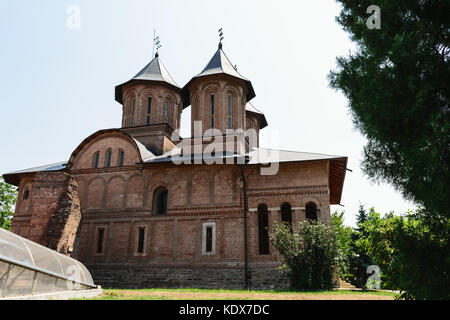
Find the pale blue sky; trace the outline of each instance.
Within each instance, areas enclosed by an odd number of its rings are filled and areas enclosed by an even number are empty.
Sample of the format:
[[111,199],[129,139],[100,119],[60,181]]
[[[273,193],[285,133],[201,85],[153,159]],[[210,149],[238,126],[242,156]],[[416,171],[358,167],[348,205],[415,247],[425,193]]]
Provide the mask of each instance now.
[[[251,80],[257,95],[251,102],[265,113],[269,126],[261,132],[261,147],[349,156],[348,166],[354,173],[347,172],[342,201],[345,206],[347,224],[354,225],[354,215],[360,202],[384,212],[392,210],[401,213],[414,206],[406,201],[389,185],[372,185],[361,172],[359,166],[365,139],[353,128],[345,97],[328,87],[327,74],[335,66],[336,56],[347,54],[354,46],[335,22],[339,9],[334,0],[308,1],[283,1],[239,0],[216,1],[87,0],[16,0],[0,2],[0,114],[4,137],[1,141],[0,173],[67,160],[72,152],[84,138],[100,129],[121,127],[121,106],[114,99],[114,86],[130,79],[151,60],[153,31],[155,27],[161,40],[160,58],[176,82],[182,86],[202,70],[217,48],[219,27],[224,29],[224,51],[242,75]],[[66,25],[67,9],[72,4],[81,8],[81,29],[71,31]],[[182,117],[182,136],[189,136],[190,108],[186,108]]]

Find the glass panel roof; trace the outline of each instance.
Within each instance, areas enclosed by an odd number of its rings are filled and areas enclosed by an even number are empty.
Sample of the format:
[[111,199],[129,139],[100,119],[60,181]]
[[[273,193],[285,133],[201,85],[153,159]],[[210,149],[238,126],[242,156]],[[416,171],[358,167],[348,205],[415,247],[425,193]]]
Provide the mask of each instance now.
[[17,235],[4,229],[0,228],[0,260],[38,271],[64,279],[70,279],[89,286],[95,287],[91,274],[83,264],[76,260]]

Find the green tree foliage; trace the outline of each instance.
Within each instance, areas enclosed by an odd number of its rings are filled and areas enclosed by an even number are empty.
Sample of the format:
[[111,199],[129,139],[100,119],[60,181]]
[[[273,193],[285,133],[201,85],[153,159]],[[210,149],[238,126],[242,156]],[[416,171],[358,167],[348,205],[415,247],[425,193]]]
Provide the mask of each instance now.
[[[382,217],[372,209],[367,220],[362,224],[366,232],[357,240],[356,245],[367,253],[381,269],[384,276],[383,280],[388,282],[390,287],[402,291],[401,297],[409,299],[450,299],[450,260],[448,227],[448,220],[444,219],[430,222],[433,216],[421,208],[415,212],[410,212],[404,217],[396,216],[391,213]],[[435,227],[440,224],[447,224],[447,226]]]
[[351,227],[344,225],[344,212],[334,211],[331,216],[331,219],[333,230],[336,236],[337,244],[337,261],[339,274],[342,278],[342,275],[348,275],[350,271],[349,269],[350,265],[351,249],[351,244],[352,240],[351,236],[353,231]]
[[270,236],[272,245],[277,249],[281,256],[289,277],[292,288],[298,290],[308,290],[331,289],[335,281],[335,277],[337,264],[338,249],[336,236],[331,227],[327,226],[323,224],[307,220],[299,223],[291,229],[291,226],[287,224],[278,224],[274,225],[274,230]]
[[14,211],[14,207],[16,202],[17,193],[17,189],[12,185],[8,184],[4,181],[3,177],[0,177],[0,227],[5,229],[10,230],[11,226],[11,219]]
[[367,219],[368,213],[364,207],[361,203],[356,217],[357,225],[356,229],[353,229],[351,235],[350,251],[348,260],[349,262],[349,266],[348,277],[344,277],[344,279],[357,287],[361,288],[365,288],[367,280],[370,275],[366,273],[369,266],[374,264],[371,257],[363,250],[359,247],[356,244],[359,239],[367,234],[367,232],[364,227],[364,223]]
[[450,1],[429,0],[380,0],[376,2],[381,11],[381,29],[369,29],[366,24],[371,13],[365,12],[373,1],[353,0],[338,0],[342,9],[337,21],[357,45],[357,51],[337,59],[337,70],[331,72],[329,76],[331,86],[342,91],[349,101],[350,112],[356,127],[367,138],[368,142],[364,149],[363,171],[375,181],[386,181],[402,192],[405,197],[412,200],[426,208],[428,214],[449,217],[450,213],[449,176],[449,144],[450,48]]

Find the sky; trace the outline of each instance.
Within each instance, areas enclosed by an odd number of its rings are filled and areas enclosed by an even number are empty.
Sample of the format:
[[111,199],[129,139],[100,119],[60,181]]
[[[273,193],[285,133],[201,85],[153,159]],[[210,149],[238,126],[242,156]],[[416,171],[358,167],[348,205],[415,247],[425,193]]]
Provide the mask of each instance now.
[[[16,0],[0,2],[0,116],[3,134],[0,144],[0,174],[27,168],[68,160],[73,150],[87,137],[100,129],[121,127],[121,105],[114,100],[114,87],[130,79],[152,59],[154,29],[161,40],[160,58],[176,82],[182,87],[194,76],[201,72],[217,49],[219,27],[224,31],[223,50],[242,75],[251,80],[257,96],[250,102],[264,112],[269,125],[260,132],[260,146],[277,149],[348,156],[348,168],[340,206],[332,206],[332,210],[345,210],[345,224],[353,226],[360,203],[384,213],[392,211],[400,215],[415,205],[406,201],[391,185],[371,182],[361,171],[360,164],[366,139],[354,128],[345,96],[340,92],[330,88],[327,76],[336,66],[336,57],[346,55],[356,48],[347,35],[334,20],[341,8],[334,0],[309,1],[217,0],[167,0],[163,1],[143,0]],[[183,110],[181,136],[190,136],[190,107]],[[75,13],[71,8],[79,9],[79,24],[73,18]]]

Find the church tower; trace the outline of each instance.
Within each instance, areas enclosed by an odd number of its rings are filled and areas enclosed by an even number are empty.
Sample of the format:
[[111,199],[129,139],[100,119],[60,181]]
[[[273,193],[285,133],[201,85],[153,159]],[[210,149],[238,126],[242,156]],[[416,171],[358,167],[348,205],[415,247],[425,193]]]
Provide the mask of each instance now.
[[174,135],[174,131],[180,128],[181,113],[183,108],[181,96],[181,89],[172,78],[163,64],[157,51],[153,60],[152,60],[134,77],[130,80],[115,87],[115,100],[123,105],[122,126],[122,131],[128,133],[141,142],[155,154],[160,154],[171,149],[177,141],[172,141]]
[[[222,43],[219,43],[219,47],[211,59],[202,72],[190,80],[183,88],[183,103],[185,107],[192,105],[191,110],[191,134],[193,138],[200,134],[204,134],[208,129],[218,129],[223,135],[229,129],[246,131],[246,103],[256,96],[253,87],[250,81],[241,75],[232,64],[222,49]],[[202,133],[194,129],[194,121],[200,121],[202,125]]]

